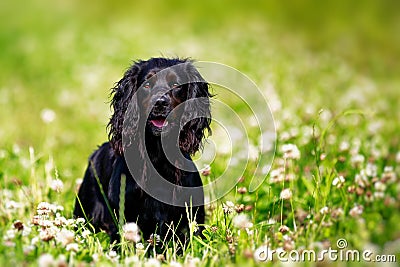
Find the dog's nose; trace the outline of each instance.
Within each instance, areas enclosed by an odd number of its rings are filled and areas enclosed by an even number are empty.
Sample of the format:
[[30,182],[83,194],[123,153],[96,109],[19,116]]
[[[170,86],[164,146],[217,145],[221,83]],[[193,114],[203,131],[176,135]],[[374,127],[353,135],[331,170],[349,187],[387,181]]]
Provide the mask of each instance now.
[[170,103],[170,97],[166,95],[162,95],[158,100],[157,98],[156,105],[160,106],[164,106],[164,107],[169,105]]

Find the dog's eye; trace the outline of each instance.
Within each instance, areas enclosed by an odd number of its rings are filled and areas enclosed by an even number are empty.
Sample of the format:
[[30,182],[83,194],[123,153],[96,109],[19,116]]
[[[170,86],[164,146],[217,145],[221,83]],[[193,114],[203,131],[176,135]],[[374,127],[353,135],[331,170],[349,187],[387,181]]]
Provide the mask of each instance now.
[[143,86],[143,88],[148,89],[151,87],[150,84],[150,82],[145,82]]
[[180,87],[179,86],[179,84],[177,83],[172,83],[171,87],[174,88]]

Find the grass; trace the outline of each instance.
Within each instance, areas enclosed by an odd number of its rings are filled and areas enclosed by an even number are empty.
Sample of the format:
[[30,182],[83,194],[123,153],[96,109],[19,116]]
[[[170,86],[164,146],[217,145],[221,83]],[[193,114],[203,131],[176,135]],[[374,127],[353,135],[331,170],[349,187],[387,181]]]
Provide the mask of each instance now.
[[[349,250],[371,250],[376,255],[394,255],[400,258],[400,192],[399,85],[397,56],[400,52],[398,4],[390,1],[366,1],[358,5],[344,1],[322,4],[317,1],[294,1],[290,4],[250,1],[243,4],[224,1],[187,4],[177,0],[136,3],[60,1],[7,1],[0,4],[0,14],[4,22],[0,26],[0,141],[0,264],[22,266],[53,265],[121,265],[226,266],[282,265],[279,261],[262,263],[254,259],[255,254],[265,256],[267,252],[337,249],[338,239],[345,239]],[[161,54],[218,62],[232,66],[250,77],[267,96],[277,127],[276,154],[271,171],[256,192],[249,192],[249,185],[254,168],[254,161],[250,162],[241,180],[229,194],[208,206],[204,240],[192,235],[182,255],[175,253],[173,243],[161,255],[147,239],[132,243],[124,239],[121,254],[114,254],[105,233],[93,234],[89,224],[71,219],[77,184],[83,174],[89,154],[108,137],[105,129],[109,116],[109,90],[134,59],[157,56]],[[227,140],[219,126],[213,124],[216,153],[208,176],[202,176],[205,183],[220,176],[226,168],[229,158],[240,162],[239,151],[234,151],[232,158],[222,149]],[[224,126],[234,130],[239,126],[225,114],[213,114],[215,118],[224,118]],[[350,265],[359,266],[367,263],[336,261],[323,264]],[[256,147],[259,136],[250,130],[249,141]],[[238,113],[247,111],[242,103],[232,103]],[[215,86],[216,99],[228,102],[233,99],[224,99]],[[235,141],[241,143],[248,140],[239,135]],[[232,168],[232,180],[240,175]],[[244,121],[247,128],[252,129],[251,122]],[[313,261],[299,265],[316,265]]]

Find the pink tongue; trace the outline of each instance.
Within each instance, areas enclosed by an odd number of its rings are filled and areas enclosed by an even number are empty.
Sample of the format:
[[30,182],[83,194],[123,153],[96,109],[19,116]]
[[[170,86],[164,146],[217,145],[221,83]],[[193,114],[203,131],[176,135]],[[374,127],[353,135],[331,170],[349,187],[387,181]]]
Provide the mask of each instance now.
[[160,128],[161,127],[162,127],[167,124],[165,121],[166,120],[160,119],[158,120],[151,120],[151,123],[155,126]]

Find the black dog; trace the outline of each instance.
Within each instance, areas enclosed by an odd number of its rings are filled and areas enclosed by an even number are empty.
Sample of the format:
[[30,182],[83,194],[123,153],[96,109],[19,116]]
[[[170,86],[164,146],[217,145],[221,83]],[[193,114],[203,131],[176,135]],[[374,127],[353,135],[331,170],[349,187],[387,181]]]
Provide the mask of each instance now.
[[[123,77],[112,90],[112,102],[113,114],[108,124],[109,140],[91,155],[88,166],[75,203],[74,216],[85,218],[97,229],[105,230],[111,237],[111,242],[120,240],[117,224],[120,204],[121,177],[126,176],[124,214],[126,222],[137,222],[145,240],[155,233],[164,238],[173,226],[182,242],[185,237],[185,232],[188,228],[188,213],[192,214],[198,224],[204,224],[205,215],[203,203],[203,190],[200,195],[195,196],[181,193],[185,187],[202,187],[202,181],[190,156],[200,149],[205,132],[211,133],[210,101],[209,84],[203,79],[194,66],[191,60],[183,59],[152,58],[146,61],[137,61],[127,70]],[[170,184],[180,186],[170,191],[161,183],[157,182],[159,177]],[[190,206],[194,196],[197,198],[197,206]],[[182,205],[183,202],[188,204],[188,209]]]

